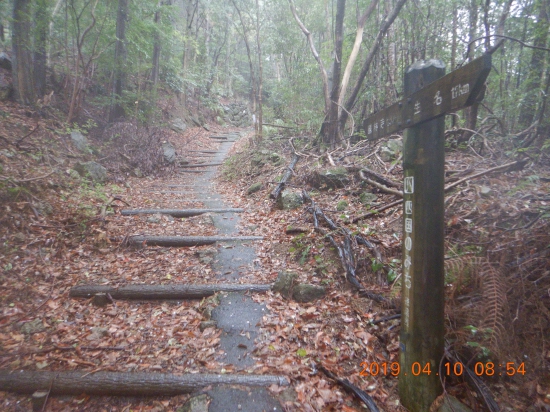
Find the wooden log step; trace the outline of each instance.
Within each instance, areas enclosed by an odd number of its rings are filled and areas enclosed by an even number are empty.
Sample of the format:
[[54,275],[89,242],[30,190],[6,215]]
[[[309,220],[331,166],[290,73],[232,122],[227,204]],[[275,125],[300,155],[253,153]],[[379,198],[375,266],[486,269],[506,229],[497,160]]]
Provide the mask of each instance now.
[[159,236],[138,235],[129,237],[128,242],[132,245],[162,246],[169,247],[187,247],[207,245],[213,244],[217,242],[228,242],[251,241],[261,240],[264,238],[260,236],[242,236],[234,237],[212,236]]
[[216,154],[220,152],[216,150],[189,150],[186,152],[203,153],[207,153]]
[[32,394],[39,390],[49,391],[52,395],[78,395],[84,393],[89,395],[108,396],[172,396],[194,392],[210,385],[226,385],[269,386],[273,384],[283,386],[289,386],[287,377],[274,375],[256,375],[248,374],[244,375],[218,374],[188,374],[180,375],[145,372],[114,372],[100,371],[96,372],[84,371],[18,371],[0,370],[0,391]]
[[213,170],[185,170],[179,169],[177,170],[181,173],[204,173],[210,171],[215,171]]
[[222,140],[226,140],[229,138],[226,136],[208,136],[209,138],[214,139]]
[[143,300],[171,300],[198,299],[210,296],[218,292],[265,292],[271,290],[273,284],[186,284],[184,285],[130,285],[117,287],[113,287],[104,285],[83,285],[72,287],[68,295],[73,298],[89,298],[97,294],[109,294],[113,299],[130,300],[134,299]]
[[244,211],[244,209],[238,208],[233,208],[217,209],[212,209],[125,209],[121,210],[121,214],[126,216],[130,215],[143,214],[168,214],[172,216],[177,218],[182,217],[188,217],[195,216],[206,213],[240,213]]
[[189,168],[200,167],[219,166],[223,164],[224,163],[201,163],[197,164],[192,164],[182,165],[179,167],[184,168]]

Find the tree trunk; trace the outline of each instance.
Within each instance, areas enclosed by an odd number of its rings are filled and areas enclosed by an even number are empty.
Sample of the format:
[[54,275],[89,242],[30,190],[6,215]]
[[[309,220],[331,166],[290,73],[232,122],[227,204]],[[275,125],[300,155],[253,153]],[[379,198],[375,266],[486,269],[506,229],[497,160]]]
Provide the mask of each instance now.
[[160,18],[161,13],[160,9],[164,3],[160,0],[157,5],[157,9],[154,15],[155,31],[153,39],[153,44],[152,67],[150,80],[153,88],[155,90],[158,83],[159,77],[159,67],[161,51],[162,44],[161,43],[159,28]]
[[355,105],[364,80],[370,68],[370,66],[380,46],[382,39],[391,25],[392,25],[407,0],[397,0],[395,6],[390,14],[382,23],[376,38],[370,49],[364,62],[360,73],[352,92],[345,105],[345,110],[342,110],[339,121],[341,130],[343,130],[349,115],[349,114]]
[[318,64],[323,84],[323,93],[325,101],[325,115],[329,114],[330,106],[331,106],[330,97],[328,75],[321,59],[315,47],[311,33],[305,26],[300,19],[297,14],[295,6],[292,0],[288,0],[289,2],[291,11],[300,28],[306,37],[312,53]]
[[118,396],[171,396],[190,393],[211,385],[234,385],[259,386],[282,385],[287,386],[289,383],[286,377],[273,375],[192,374],[179,375],[144,372],[128,373],[121,372],[59,371],[52,372],[46,371],[14,371],[0,370],[0,391],[23,393],[33,393],[39,390],[45,390],[56,395],[78,395],[85,393],[89,395]]
[[30,38],[31,34],[31,24],[30,20],[31,12],[31,0],[14,0],[13,5],[13,23],[12,36],[13,52],[14,56],[12,69],[13,75],[13,82],[17,101],[22,104],[34,104],[36,99],[32,71],[33,65],[32,61],[31,44]]
[[260,40],[260,15],[259,0],[256,0],[256,38],[258,54],[258,117],[257,122],[258,120],[257,134],[256,139],[259,143],[262,139],[263,131],[263,106],[262,100],[263,78],[262,50]]
[[335,27],[335,41],[334,58],[332,74],[332,89],[330,93],[330,105],[328,109],[328,114],[322,127],[321,131],[324,144],[332,148],[339,143],[341,139],[338,120],[339,108],[338,104],[341,87],[340,83],[341,73],[342,52],[343,42],[343,25],[344,21],[346,0],[337,0],[337,5]]
[[[528,74],[525,83],[525,91],[519,117],[519,125],[523,128],[527,128],[532,124],[537,112],[536,108],[541,99],[542,94],[541,84],[544,74],[546,57],[548,53],[546,51],[538,49],[533,49]],[[549,27],[547,4],[547,0],[537,0],[536,4],[537,12],[537,20],[534,30],[534,46],[545,48],[547,42]]]
[[379,0],[372,0],[371,3],[363,15],[358,19],[355,41],[343,75],[342,80],[341,89],[338,101],[339,117],[340,117],[345,97],[349,83],[349,79],[359,53],[363,37],[364,28],[367,20],[374,10]]
[[89,298],[99,293],[109,294],[113,299],[130,300],[134,299],[145,300],[169,300],[198,299],[210,296],[218,292],[263,292],[271,290],[272,286],[271,284],[264,285],[226,284],[204,285],[192,284],[190,285],[131,285],[118,287],[114,287],[101,285],[83,285],[70,288],[69,296],[73,298]]
[[[240,10],[237,6],[236,1],[232,0],[232,2],[239,16],[239,17],[243,31],[243,39],[245,43],[249,65],[250,71],[251,93],[252,102],[253,108],[253,113],[257,112],[256,111],[257,101],[257,91],[255,77],[256,79],[253,63],[251,51],[248,39],[247,29]],[[254,126],[257,133],[258,131],[257,120]]]
[[47,47],[47,39],[49,23],[48,8],[46,0],[37,0],[34,17],[36,34],[35,35],[34,58],[34,81],[36,94],[40,99],[45,95],[46,79]]
[[121,101],[122,95],[125,88],[126,76],[125,66],[127,57],[125,32],[126,22],[128,18],[128,0],[118,0],[118,5],[116,29],[116,41],[115,48],[113,86],[112,96],[113,100],[111,104],[109,119],[111,122],[123,116],[124,114],[124,110]]

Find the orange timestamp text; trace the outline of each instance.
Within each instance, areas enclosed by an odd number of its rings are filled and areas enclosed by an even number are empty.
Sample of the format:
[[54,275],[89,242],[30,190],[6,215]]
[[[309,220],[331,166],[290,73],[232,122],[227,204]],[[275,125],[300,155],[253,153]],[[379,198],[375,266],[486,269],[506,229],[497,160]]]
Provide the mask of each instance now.
[[[419,362],[412,363],[410,371],[403,371],[399,362],[369,362],[363,361],[360,365],[362,369],[360,373],[361,377],[374,376],[398,376],[402,374],[406,375],[410,373],[414,376],[427,375],[431,374],[449,376],[463,376],[465,369],[463,364],[459,362],[452,363],[450,362],[443,363],[441,371],[432,372],[432,365],[429,363],[422,364]],[[516,374],[525,375],[525,363],[508,362],[495,364],[494,362],[476,362],[473,367],[473,372],[478,376],[515,376]]]

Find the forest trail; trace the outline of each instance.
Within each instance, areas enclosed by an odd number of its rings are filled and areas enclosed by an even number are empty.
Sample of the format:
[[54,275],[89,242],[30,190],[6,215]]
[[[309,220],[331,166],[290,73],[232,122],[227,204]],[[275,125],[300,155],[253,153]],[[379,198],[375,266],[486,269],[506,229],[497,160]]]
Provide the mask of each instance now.
[[[237,370],[243,371],[254,363],[252,356],[254,341],[258,334],[258,324],[266,310],[265,306],[255,302],[243,292],[222,293],[219,305],[212,311],[212,319],[222,331],[220,338],[220,347],[225,354],[222,359],[224,363],[234,365]],[[261,410],[270,411],[283,410],[279,403],[263,388],[256,388],[252,391],[248,388],[236,388],[217,386],[207,392],[212,399],[208,411],[213,412],[235,410],[252,412]],[[212,267],[219,281],[232,283],[238,282],[241,272],[251,265],[255,265],[256,253],[248,241],[228,244],[218,244],[216,257],[212,263]],[[218,170],[209,168],[196,176],[188,186],[207,209],[225,209],[229,207],[211,185]],[[239,215],[231,212],[211,214],[214,225],[222,236],[233,236],[238,233]],[[226,139],[220,139],[219,150],[208,160],[213,164],[221,164],[226,157],[234,141],[240,137],[241,133],[233,134],[226,134]]]
[[[216,191],[214,183],[218,170],[217,166],[222,164],[234,142],[243,136],[245,131],[213,134],[209,137],[219,142],[218,150],[204,151],[196,153],[204,159],[197,167],[186,165],[180,172],[180,179],[167,181],[162,179],[152,182],[158,188],[158,192],[174,196],[183,195],[191,202],[198,202],[207,210],[227,210],[223,212],[209,214],[218,236],[239,239],[237,226],[240,222],[240,218]],[[258,334],[258,326],[266,310],[265,306],[254,302],[245,292],[237,292],[221,293],[218,304],[212,311],[208,326],[215,325],[221,332],[219,344],[220,362],[234,368],[235,373],[247,374],[247,368],[254,364],[252,353],[254,349],[254,341]],[[263,410],[268,411],[282,411],[281,405],[265,388],[240,386],[216,385],[207,391],[208,398],[198,396],[194,402],[208,404],[208,412],[219,412],[233,410],[254,412]],[[228,284],[239,283],[240,274],[248,267],[256,264],[256,254],[247,237],[242,237],[244,241],[218,242],[211,266],[215,276],[213,281]],[[165,233],[154,233],[161,236]]]

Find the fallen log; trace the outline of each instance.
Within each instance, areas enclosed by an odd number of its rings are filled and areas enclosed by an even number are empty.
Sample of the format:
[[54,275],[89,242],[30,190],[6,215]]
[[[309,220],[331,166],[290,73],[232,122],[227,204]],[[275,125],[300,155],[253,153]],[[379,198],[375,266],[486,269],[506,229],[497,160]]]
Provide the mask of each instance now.
[[275,189],[270,193],[270,198],[276,201],[281,193],[285,187],[287,182],[291,177],[293,173],[293,169],[296,165],[300,158],[300,156],[295,153],[283,176],[281,180]]
[[133,285],[114,287],[103,285],[84,285],[76,286],[70,289],[69,296],[73,298],[89,298],[98,294],[109,294],[113,299],[130,300],[134,299],[145,300],[159,300],[164,299],[169,300],[198,299],[210,296],[218,292],[263,292],[271,290],[272,284],[205,284],[203,285],[191,284],[185,285]]
[[368,174],[365,170],[360,170],[359,173],[360,178],[364,181],[365,181],[371,185],[376,187],[381,190],[387,193],[393,194],[400,197],[404,197],[402,191],[390,188],[383,184],[373,180],[368,177],[367,178]]
[[200,163],[198,164],[190,164],[179,166],[182,168],[189,168],[200,167],[219,166],[223,164],[224,163]]
[[269,386],[273,384],[284,386],[289,386],[289,381],[285,376],[267,375],[194,374],[177,375],[171,374],[161,374],[146,372],[104,372],[74,371],[16,371],[0,370],[0,391],[23,393],[33,393],[39,390],[45,390],[55,395],[78,395],[84,393],[89,395],[110,396],[171,396],[193,392],[210,385],[234,385],[257,386]]
[[125,209],[121,210],[121,214],[125,216],[131,215],[144,214],[167,214],[177,218],[195,216],[200,215],[206,213],[240,213],[244,211],[244,209],[238,208],[228,208],[224,209]]
[[223,236],[156,236],[136,235],[128,238],[128,244],[133,245],[162,246],[171,247],[186,247],[208,245],[218,242],[229,242],[248,241],[261,240],[264,238],[260,236],[221,237]]

